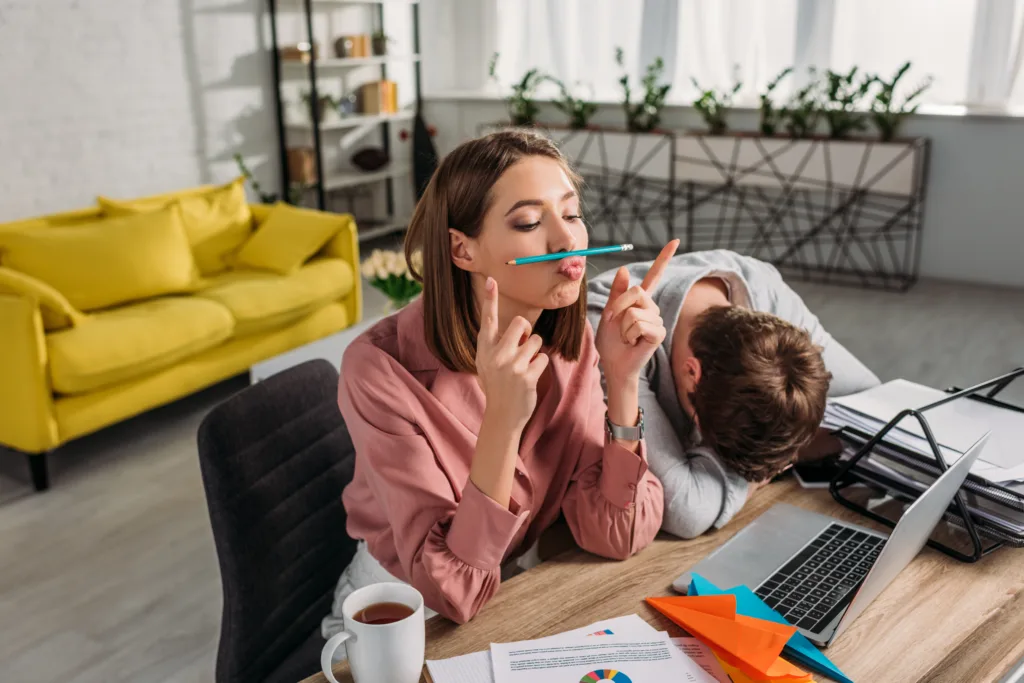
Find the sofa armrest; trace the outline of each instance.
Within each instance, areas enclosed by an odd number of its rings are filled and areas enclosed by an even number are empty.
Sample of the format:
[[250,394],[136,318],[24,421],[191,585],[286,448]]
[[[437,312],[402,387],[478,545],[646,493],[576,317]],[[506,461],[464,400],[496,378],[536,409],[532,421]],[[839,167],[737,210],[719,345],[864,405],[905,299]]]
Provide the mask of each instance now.
[[345,300],[349,315],[349,325],[356,324],[362,320],[362,307],[363,303],[359,245],[356,222],[351,214],[339,214],[339,218],[343,223],[343,227],[319,253],[318,256],[341,259],[349,263],[353,267],[354,282],[352,291]]
[[0,292],[0,369],[0,437],[0,443],[28,453],[44,452],[58,445],[59,438],[53,403],[53,396],[47,373],[48,356],[40,307],[29,297]]
[[71,304],[63,294],[43,281],[21,272],[0,265],[0,294],[10,294],[24,296],[40,308],[44,329],[55,330],[77,325],[85,319],[85,315]]

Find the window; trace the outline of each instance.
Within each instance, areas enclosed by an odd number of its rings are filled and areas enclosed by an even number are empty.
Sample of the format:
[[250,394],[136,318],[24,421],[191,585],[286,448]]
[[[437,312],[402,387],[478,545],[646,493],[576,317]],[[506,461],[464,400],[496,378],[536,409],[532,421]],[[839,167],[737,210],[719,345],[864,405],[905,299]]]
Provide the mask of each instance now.
[[935,80],[925,96],[928,103],[963,104],[967,98],[968,67],[970,60],[972,31],[977,3],[972,0],[938,2],[931,0],[836,0],[831,39],[832,49],[830,65],[834,70],[845,72],[854,66],[889,79],[905,61],[911,61],[913,65],[900,83],[910,89],[930,74]]
[[[534,67],[599,100],[619,100],[621,68],[615,62],[615,48],[623,47],[627,72],[636,88],[648,64],[659,54],[666,62],[664,79],[672,84],[669,102],[688,103],[697,93],[690,80],[694,78],[704,87],[731,88],[737,78],[744,84],[734,103],[756,105],[758,95],[781,70],[792,65],[796,73],[778,88],[776,99],[783,99],[800,83],[809,65],[845,72],[856,65],[863,71],[889,78],[907,60],[913,64],[901,86],[909,90],[931,75],[933,82],[922,101],[933,104],[1024,105],[1024,86],[1018,76],[1024,56],[1024,0],[643,0],[477,0],[432,0],[431,17],[445,17],[452,26],[433,33],[438,41],[460,45],[447,58],[430,62],[426,68],[453,74],[484,71],[493,52],[501,53],[497,71],[503,91]],[[540,93],[549,96],[558,92],[550,83]]]
[[[673,82],[674,100],[690,101],[696,93],[690,78],[695,78],[702,88],[710,87],[731,88],[737,79],[744,85],[736,97],[736,103],[756,104],[760,92],[784,69],[794,64],[796,57],[797,0],[731,0],[719,2],[703,2],[699,1],[681,4],[678,29],[676,73]],[[778,93],[789,92],[789,83],[782,81]]]

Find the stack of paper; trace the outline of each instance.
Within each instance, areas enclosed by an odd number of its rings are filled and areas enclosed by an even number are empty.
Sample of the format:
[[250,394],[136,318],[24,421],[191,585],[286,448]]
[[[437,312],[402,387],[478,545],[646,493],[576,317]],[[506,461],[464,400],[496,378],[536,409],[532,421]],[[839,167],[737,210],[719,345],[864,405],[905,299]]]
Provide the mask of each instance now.
[[[1024,413],[1003,408],[965,397],[923,412],[947,465],[955,462],[987,431],[993,432],[990,441],[970,471],[993,482],[1024,481]],[[894,380],[863,392],[830,400],[827,405],[823,426],[832,429],[847,427],[871,437],[906,408],[920,408],[947,397],[945,392],[903,380]],[[917,419],[909,415],[885,436],[884,442],[901,446],[925,457],[933,458],[932,450]]]
[[669,638],[634,614],[588,625],[582,628],[545,638],[515,643],[492,644],[491,649],[445,660],[427,660],[427,666],[433,683],[537,683],[575,681],[587,682],[610,681],[617,683],[672,680],[688,683],[731,683],[719,662],[707,647],[693,638]]
[[[877,474],[884,478],[880,486],[887,488],[887,481],[893,481],[903,485],[912,491],[923,492],[933,483],[934,477],[921,472],[908,464],[905,456],[889,448],[884,444],[879,444],[871,453],[857,463],[857,470],[865,480],[872,481],[871,474]],[[1024,512],[995,502],[987,498],[969,492],[965,492],[965,500],[972,515],[1008,533],[1016,535],[1024,534]],[[860,445],[847,446],[844,457],[852,457]],[[1024,494],[1024,484],[1001,484]]]

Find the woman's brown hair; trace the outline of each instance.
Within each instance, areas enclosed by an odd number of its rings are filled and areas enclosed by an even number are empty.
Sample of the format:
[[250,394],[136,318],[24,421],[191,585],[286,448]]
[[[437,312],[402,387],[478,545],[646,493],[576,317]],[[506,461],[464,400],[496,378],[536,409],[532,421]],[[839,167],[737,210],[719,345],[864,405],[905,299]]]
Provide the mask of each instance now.
[[[451,259],[449,227],[473,238],[479,235],[484,217],[492,202],[491,189],[504,172],[523,159],[533,156],[547,157],[561,164],[578,192],[581,181],[552,141],[536,133],[517,130],[496,132],[463,143],[446,156],[431,178],[414,211],[405,242],[405,258],[411,265],[413,252],[421,251],[422,268],[411,273],[423,285],[424,319],[426,341],[431,351],[451,371],[475,373],[476,342],[479,324],[470,274],[455,265]],[[543,312],[534,329],[552,351],[573,362],[579,358],[586,325],[586,280],[584,276],[577,301],[568,307]]]

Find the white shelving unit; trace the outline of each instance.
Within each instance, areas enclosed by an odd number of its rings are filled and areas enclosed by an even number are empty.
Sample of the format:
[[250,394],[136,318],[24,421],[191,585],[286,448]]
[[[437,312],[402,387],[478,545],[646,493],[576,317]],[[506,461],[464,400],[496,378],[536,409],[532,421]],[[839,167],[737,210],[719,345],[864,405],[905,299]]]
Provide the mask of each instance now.
[[[376,5],[380,4],[387,5],[408,5],[419,4],[420,0],[311,0],[311,6],[319,8],[339,7],[347,5]],[[303,5],[303,0],[278,0],[279,8],[296,9],[302,9]]]
[[[391,124],[413,120],[416,112],[404,109],[396,113],[340,115],[332,109],[319,121],[310,121],[310,113],[298,98],[327,93],[337,96],[340,83],[342,96],[352,92],[363,82],[374,79],[372,69],[379,69],[378,79],[397,80],[408,101],[408,93],[414,92],[418,101],[420,85],[419,24],[419,0],[269,0],[273,49],[276,56],[280,46],[297,42],[318,45],[319,58],[311,61],[278,58],[275,67],[282,171],[286,185],[291,184],[285,159],[288,149],[297,145],[313,148],[319,180],[308,190],[315,195],[315,207],[327,211],[326,193],[331,193],[332,211],[343,205],[355,213],[361,242],[405,229],[408,224],[409,200],[412,196],[413,163],[395,152],[397,147],[408,158],[408,149],[397,145]],[[332,57],[335,39],[343,35],[368,34],[379,30],[390,34],[388,52],[394,45],[395,53],[361,57]],[[369,173],[349,168],[349,157],[375,129],[381,132],[381,146],[390,154],[391,162],[384,168]],[[278,40],[278,18],[294,28],[286,41]],[[368,203],[372,208],[356,209],[354,202]],[[404,6],[411,12],[411,24],[407,22]],[[369,79],[355,69],[368,69]],[[399,78],[388,68],[395,65]],[[368,10],[345,9],[362,6]],[[296,36],[295,29],[299,23],[302,27]],[[282,87],[289,92],[286,102]],[[412,89],[408,80],[411,66]]]
[[377,220],[365,226],[358,229],[358,238],[361,243],[406,230],[411,217],[406,216],[402,217],[392,216],[381,220]]
[[336,190],[370,183],[388,179],[406,176],[412,172],[411,164],[393,163],[384,168],[374,171],[358,171],[329,173],[325,175],[324,184],[326,190]]
[[[367,115],[353,115],[321,122],[320,131],[335,131],[364,126],[370,126],[389,121],[406,121],[414,118],[415,113],[410,110],[393,114]],[[290,122],[285,125],[290,130],[312,132],[312,122]]]
[[[321,58],[316,61],[316,69],[325,71],[349,69],[367,66],[376,66],[402,62],[418,62],[420,59],[419,55],[385,55],[383,56],[340,58]],[[282,67],[288,77],[308,77],[308,63],[295,60],[282,60]]]

